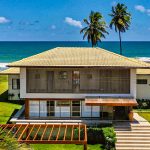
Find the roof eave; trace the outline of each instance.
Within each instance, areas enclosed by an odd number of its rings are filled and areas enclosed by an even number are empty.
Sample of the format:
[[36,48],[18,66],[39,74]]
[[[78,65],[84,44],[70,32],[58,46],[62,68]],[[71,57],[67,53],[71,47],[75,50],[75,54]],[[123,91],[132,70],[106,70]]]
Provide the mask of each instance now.
[[28,67],[33,68],[31,67],[35,68],[33,67],[42,68],[40,67],[50,68],[98,68],[96,67],[101,68],[103,67],[108,68],[123,68],[138,69],[150,69],[150,65],[149,67],[147,66],[143,67],[145,66],[91,66],[81,65],[77,65],[73,66],[75,65],[71,66],[72,65],[64,66],[37,66],[39,65],[35,66],[37,65],[32,66],[26,65],[7,65],[7,67],[20,67],[20,68],[24,67]]

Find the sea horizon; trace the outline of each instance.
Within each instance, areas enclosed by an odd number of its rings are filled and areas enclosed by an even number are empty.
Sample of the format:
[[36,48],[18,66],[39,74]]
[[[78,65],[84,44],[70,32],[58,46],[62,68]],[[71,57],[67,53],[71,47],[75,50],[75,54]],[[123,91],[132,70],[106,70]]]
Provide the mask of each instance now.
[[[89,43],[86,41],[0,41],[0,68],[5,68],[7,64],[12,62],[15,61],[31,56],[56,47],[91,47],[91,43]],[[144,60],[149,60],[150,58],[150,41],[124,41],[122,42],[123,50],[123,55],[128,57],[137,58],[141,58]],[[103,41],[98,44],[98,47],[103,48],[105,49],[119,54],[119,41]]]

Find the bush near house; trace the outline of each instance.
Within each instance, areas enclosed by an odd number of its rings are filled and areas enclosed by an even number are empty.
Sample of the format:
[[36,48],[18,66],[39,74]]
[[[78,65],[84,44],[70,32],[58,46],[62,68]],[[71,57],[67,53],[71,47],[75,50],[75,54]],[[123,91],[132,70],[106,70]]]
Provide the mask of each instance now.
[[31,147],[30,149],[29,145],[18,143],[18,142],[14,137],[13,139],[13,135],[9,133],[9,135],[7,131],[5,132],[0,130],[0,150],[31,150]]
[[138,106],[134,108],[136,109],[150,109],[150,100],[146,99],[137,99],[138,105]]
[[115,150],[115,146],[116,140],[117,142],[115,131],[114,133],[114,128],[110,127],[105,127],[107,128],[102,128],[104,139],[105,143],[104,141],[105,149],[108,150]]

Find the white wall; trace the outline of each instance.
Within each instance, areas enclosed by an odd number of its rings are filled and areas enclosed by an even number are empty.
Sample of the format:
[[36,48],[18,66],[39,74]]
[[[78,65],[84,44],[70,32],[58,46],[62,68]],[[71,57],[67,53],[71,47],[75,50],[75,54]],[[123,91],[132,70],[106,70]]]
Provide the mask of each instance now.
[[8,94],[14,94],[14,96],[10,97],[9,95],[8,98],[10,100],[19,100],[20,99],[18,95],[19,93],[20,95],[20,89],[12,89],[12,79],[20,79],[20,76],[18,75],[8,75]]
[[65,98],[74,98],[81,99],[79,98],[83,99],[88,96],[107,96],[116,97],[114,96],[119,97],[117,96],[122,97],[127,97],[127,96],[131,97],[131,96],[135,98],[136,96],[136,69],[131,69],[130,78],[131,78],[130,81],[130,94],[92,94],[94,93],[90,94],[89,93],[85,94],[87,93],[83,94],[67,93],[62,94],[64,93],[26,93],[26,68],[21,68],[20,70],[21,90],[20,92],[21,98],[62,98],[60,99]]
[[150,101],[150,75],[137,75],[137,79],[147,79],[147,84],[139,84],[135,85],[137,86],[137,99],[149,99]]

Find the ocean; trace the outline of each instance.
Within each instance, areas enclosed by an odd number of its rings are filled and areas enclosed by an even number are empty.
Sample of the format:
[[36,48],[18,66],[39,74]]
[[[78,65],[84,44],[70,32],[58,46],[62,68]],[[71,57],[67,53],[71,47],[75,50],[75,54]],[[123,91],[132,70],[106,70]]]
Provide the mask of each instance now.
[[[40,41],[41,42],[36,41],[38,42],[0,42],[0,68],[6,67],[5,66],[9,63],[32,55],[57,47],[91,47],[91,44],[87,42],[65,42],[67,41],[63,42],[58,41],[54,42]],[[148,57],[150,60],[150,42],[145,42],[141,41],[143,42],[122,42],[123,51],[123,55],[128,57],[141,58],[147,59]],[[109,50],[116,53],[119,53],[119,42],[102,42],[97,46],[108,50]]]

